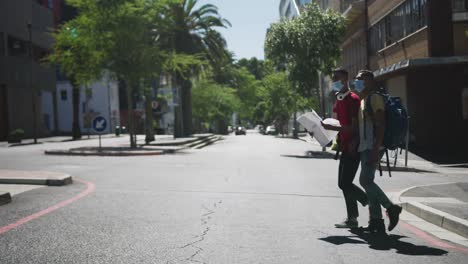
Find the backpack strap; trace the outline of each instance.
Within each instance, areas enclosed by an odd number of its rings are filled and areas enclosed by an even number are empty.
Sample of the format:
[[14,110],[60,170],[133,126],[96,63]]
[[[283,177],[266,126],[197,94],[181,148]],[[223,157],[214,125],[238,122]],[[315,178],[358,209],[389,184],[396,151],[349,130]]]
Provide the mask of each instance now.
[[386,157],[387,161],[387,165],[389,174],[389,177],[392,177],[391,172],[390,164],[389,159],[388,149],[385,149]]
[[[365,111],[369,113],[372,116],[374,113],[372,107],[371,100],[370,102],[372,94],[377,94],[383,97],[384,97],[384,95],[378,92],[375,92],[371,94],[366,99],[366,107]],[[390,164],[389,160],[388,149],[385,148],[385,152],[387,161],[388,173],[389,171],[389,177],[392,177],[391,172]],[[363,118],[364,120],[364,138],[366,138],[366,133],[367,129],[366,124],[366,116],[365,113]],[[380,176],[382,176],[383,175],[381,165],[379,160],[379,168]]]

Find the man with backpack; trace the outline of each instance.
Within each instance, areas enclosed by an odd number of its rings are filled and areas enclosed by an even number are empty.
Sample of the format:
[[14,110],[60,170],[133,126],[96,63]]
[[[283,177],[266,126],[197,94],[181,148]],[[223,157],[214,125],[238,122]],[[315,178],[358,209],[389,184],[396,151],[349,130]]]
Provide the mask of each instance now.
[[360,159],[357,150],[358,137],[357,118],[360,102],[359,97],[348,89],[348,72],[343,69],[337,69],[333,71],[332,80],[332,89],[336,96],[337,100],[333,109],[334,114],[340,122],[340,126],[334,126],[321,123],[325,129],[339,131],[339,144],[338,151],[342,152],[339,163],[338,180],[338,186],[343,192],[347,210],[347,217],[342,223],[334,224],[338,228],[354,228],[358,227],[358,215],[359,217],[357,202],[358,200],[364,207],[369,203],[365,192],[353,183],[359,165]]
[[383,191],[374,181],[375,173],[385,149],[384,144],[383,146],[386,127],[386,106],[384,98],[381,94],[377,93],[377,86],[375,82],[373,73],[371,71],[361,70],[356,77],[354,84],[354,89],[359,95],[361,99],[358,117],[359,119],[359,133],[360,141],[358,151],[360,153],[361,165],[360,184],[366,191],[369,201],[369,208],[370,218],[367,230],[373,233],[385,233],[385,227],[382,215],[381,206],[387,209],[387,213],[390,222],[388,228],[389,231],[393,230],[399,221],[399,216],[402,210],[400,206],[393,204]]

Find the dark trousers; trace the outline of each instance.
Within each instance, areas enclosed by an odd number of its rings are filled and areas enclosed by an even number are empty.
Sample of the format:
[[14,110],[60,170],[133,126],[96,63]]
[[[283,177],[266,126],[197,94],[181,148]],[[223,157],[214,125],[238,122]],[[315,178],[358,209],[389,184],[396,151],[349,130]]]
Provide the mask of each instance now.
[[368,202],[367,194],[361,189],[353,183],[356,173],[360,163],[360,159],[359,155],[352,155],[348,153],[343,152],[340,159],[339,168],[338,186],[343,192],[346,204],[348,218],[357,218],[359,215],[358,211],[357,202],[358,201],[362,204],[367,204]]

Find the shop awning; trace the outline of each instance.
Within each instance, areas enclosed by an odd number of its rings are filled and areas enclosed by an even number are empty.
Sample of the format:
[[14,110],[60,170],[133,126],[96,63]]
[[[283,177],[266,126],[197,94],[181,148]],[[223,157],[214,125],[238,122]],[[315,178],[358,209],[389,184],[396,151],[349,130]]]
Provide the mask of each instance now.
[[375,71],[374,72],[374,76],[377,77],[396,72],[401,70],[414,68],[418,67],[433,66],[449,65],[460,64],[468,64],[468,56],[454,56],[452,57],[440,57],[424,58],[404,60],[399,62],[380,69]]

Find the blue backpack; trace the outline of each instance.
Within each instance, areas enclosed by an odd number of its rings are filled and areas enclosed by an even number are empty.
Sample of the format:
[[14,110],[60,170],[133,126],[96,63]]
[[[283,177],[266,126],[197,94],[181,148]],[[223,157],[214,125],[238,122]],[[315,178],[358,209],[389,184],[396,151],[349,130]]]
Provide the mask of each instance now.
[[[384,136],[383,144],[386,150],[385,151],[387,159],[387,164],[390,177],[391,177],[391,174],[388,153],[388,149],[395,150],[405,145],[408,126],[408,117],[407,112],[403,105],[402,106],[401,98],[388,95],[385,93],[377,92],[373,94],[376,94],[382,96],[384,100],[385,106],[385,114],[386,126]],[[370,99],[372,95],[370,95],[366,101],[366,109],[369,109],[372,116],[373,112],[372,107],[370,103]],[[382,173],[379,162],[380,175],[382,175]]]
[[[404,145],[406,140],[406,136],[408,125],[408,117],[407,112],[402,103],[400,97],[396,97],[386,94],[377,92],[377,94],[383,97],[385,105],[385,111],[386,127],[384,136],[384,140],[383,144],[386,149],[394,150]],[[370,95],[366,101],[366,108],[370,110],[373,114],[371,103],[370,105],[370,97],[373,95]]]

